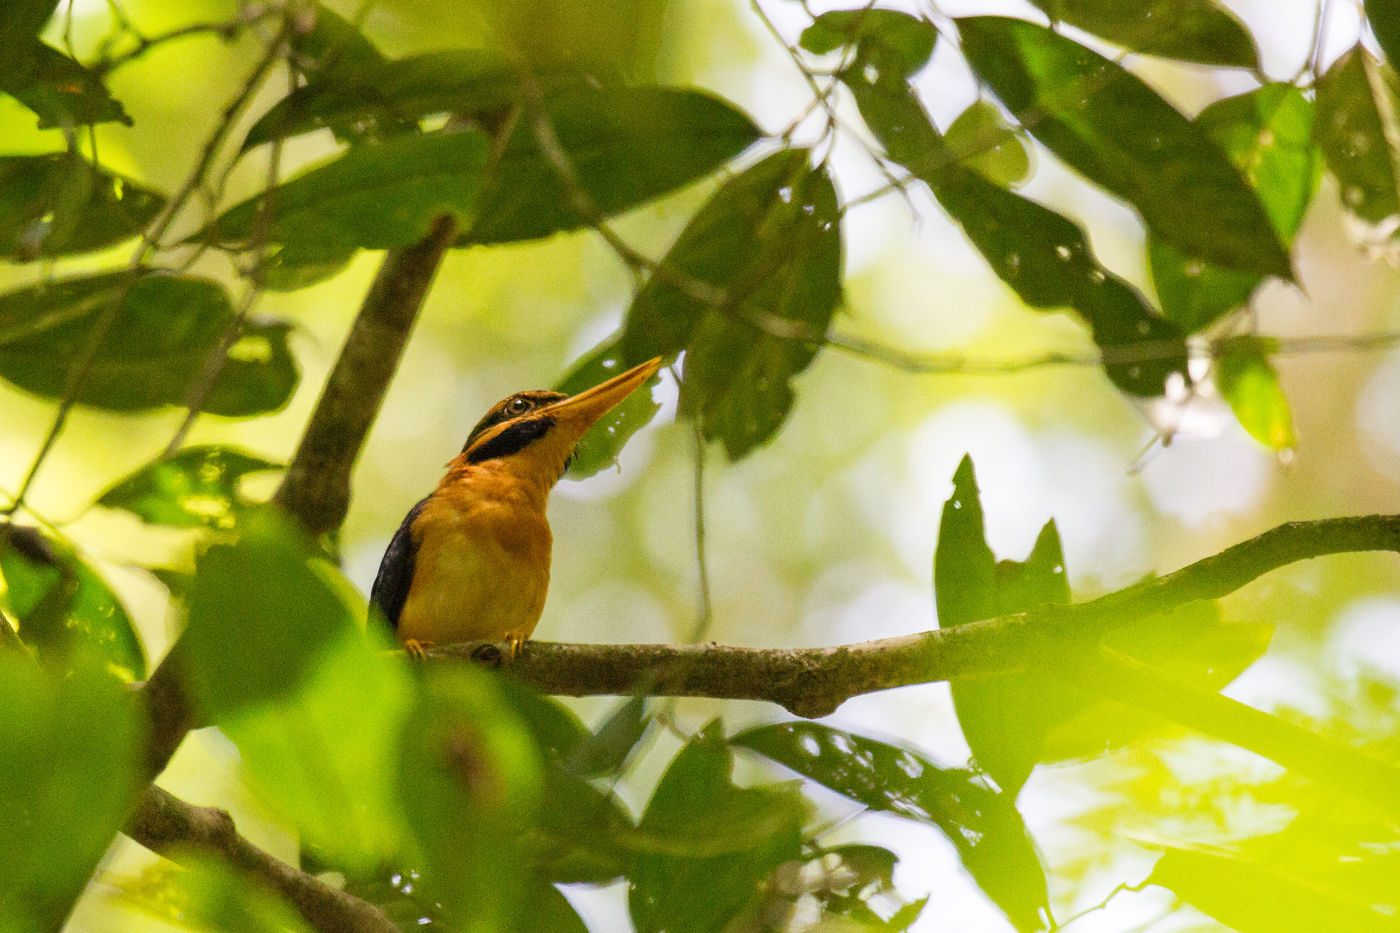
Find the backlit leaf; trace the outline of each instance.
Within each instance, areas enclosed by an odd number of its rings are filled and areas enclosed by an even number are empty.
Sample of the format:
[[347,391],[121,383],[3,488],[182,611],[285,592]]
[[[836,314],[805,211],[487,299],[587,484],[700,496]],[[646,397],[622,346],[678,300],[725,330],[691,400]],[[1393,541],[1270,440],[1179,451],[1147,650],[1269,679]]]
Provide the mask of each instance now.
[[107,490],[97,501],[99,505],[129,511],[146,522],[181,527],[232,527],[239,512],[249,504],[239,493],[240,480],[247,474],[282,468],[280,464],[224,446],[201,446],[182,450],[170,457],[156,460]]
[[1241,337],[1226,346],[1216,361],[1216,381],[1222,395],[1230,404],[1241,424],[1249,434],[1262,444],[1276,451],[1290,449],[1296,446],[1290,407],[1280,385],[1278,375],[1270,362],[1263,342]]
[[883,49],[889,62],[896,64],[902,75],[909,76],[920,70],[931,57],[938,33],[932,23],[895,10],[865,8],[848,10],[833,10],[819,15],[800,37],[801,46],[812,53],[823,54],[843,47],[879,45]]
[[11,46],[21,41],[39,35],[59,4],[60,0],[7,0],[6,4],[0,5],[0,41]]
[[100,169],[79,156],[62,152],[35,156],[0,156],[0,255],[18,262],[74,254],[107,247],[135,236],[164,206],[164,197],[121,176]]
[[976,101],[960,114],[948,128],[945,137],[950,153],[962,165],[977,172],[989,180],[1004,187],[1017,187],[1029,178],[1031,170],[1031,152],[1021,133],[1007,124],[998,107],[986,101]]
[[0,93],[9,94],[38,115],[38,128],[76,128],[84,125],[115,121],[131,126],[132,121],[120,103],[113,98],[95,73],[56,49],[34,38],[9,44],[0,58]]
[[1122,66],[1047,28],[1023,20],[990,16],[958,19],[963,52],[976,72],[1040,142],[1087,178],[1135,206],[1151,233],[1190,256],[1228,267],[1291,279],[1289,259],[1258,199],[1224,155],[1178,111]]
[[133,878],[109,877],[103,881],[116,887],[122,904],[175,929],[247,933],[309,933],[309,928],[286,900],[247,874],[220,860],[188,852],[182,854],[179,865],[163,860],[154,863]]
[[1393,69],[1377,60],[1359,44],[1339,58],[1317,82],[1315,138],[1326,159],[1328,170],[1337,178],[1344,207],[1366,223],[1382,227],[1386,236],[1395,233],[1394,225],[1400,222],[1400,196],[1397,192],[1399,155],[1392,144],[1400,107],[1400,84]]
[[1372,30],[1386,57],[1393,67],[1400,58],[1400,3],[1395,0],[1365,0],[1364,9]]
[[[652,420],[661,407],[654,399],[652,390],[660,381],[654,376],[596,422],[580,441],[570,462],[567,477],[578,479],[587,478],[615,464],[622,448],[633,435]],[[620,335],[605,341],[578,361],[555,389],[572,395],[605,381],[626,369]]]
[[1248,31],[1228,9],[1214,0],[1137,0],[1129,4],[1117,0],[1031,0],[1047,15],[1097,35],[1133,51],[1212,65],[1258,68],[1258,56]]

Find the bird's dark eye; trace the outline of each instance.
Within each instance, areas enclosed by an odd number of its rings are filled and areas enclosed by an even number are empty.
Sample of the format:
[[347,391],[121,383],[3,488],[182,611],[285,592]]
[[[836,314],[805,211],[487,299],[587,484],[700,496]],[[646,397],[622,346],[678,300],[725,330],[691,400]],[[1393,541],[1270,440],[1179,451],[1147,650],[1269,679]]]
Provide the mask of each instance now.
[[516,397],[510,400],[507,406],[507,412],[512,415],[518,415],[523,414],[531,410],[534,406],[529,399]]

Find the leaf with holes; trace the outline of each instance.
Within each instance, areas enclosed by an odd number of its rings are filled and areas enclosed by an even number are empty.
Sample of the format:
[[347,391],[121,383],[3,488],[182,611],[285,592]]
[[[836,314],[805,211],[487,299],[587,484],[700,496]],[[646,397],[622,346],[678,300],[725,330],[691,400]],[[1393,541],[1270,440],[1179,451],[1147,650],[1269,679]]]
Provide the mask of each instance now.
[[42,156],[0,156],[0,255],[19,262],[75,254],[104,248],[134,237],[161,211],[166,198],[121,176],[100,169],[79,156],[53,152]]
[[[615,464],[622,448],[633,435],[652,420],[661,407],[654,399],[653,390],[659,382],[659,377],[654,376],[596,422],[579,442],[570,461],[567,475],[574,479],[587,478]],[[625,369],[620,334],[601,344],[578,361],[555,389],[571,396],[599,384]]]
[[1327,167],[1339,183],[1342,203],[1348,212],[1375,228],[1377,235],[1385,239],[1393,236],[1400,221],[1400,157],[1395,146],[1397,116],[1400,112],[1400,82],[1393,68],[1377,60],[1360,43],[1337,60],[1318,81],[1316,95],[1315,143],[1323,152]]
[[1258,55],[1248,31],[1228,9],[1214,0],[1141,0],[1128,4],[1115,0],[1031,0],[1034,4],[1052,18],[1072,25],[1136,52],[1211,65],[1258,69]]
[[129,511],[145,522],[176,527],[233,527],[239,515],[250,503],[239,494],[240,481],[247,474],[282,469],[281,464],[248,454],[231,447],[212,445],[184,449],[169,457],[156,460],[110,488],[99,497],[97,505]]

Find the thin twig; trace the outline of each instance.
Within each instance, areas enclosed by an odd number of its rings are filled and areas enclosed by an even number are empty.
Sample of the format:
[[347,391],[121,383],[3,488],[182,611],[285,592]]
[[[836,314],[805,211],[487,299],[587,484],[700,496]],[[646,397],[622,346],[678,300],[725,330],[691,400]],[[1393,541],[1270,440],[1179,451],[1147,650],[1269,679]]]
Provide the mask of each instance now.
[[687,640],[693,644],[702,641],[708,633],[713,621],[712,601],[706,544],[705,501],[704,487],[705,483],[704,461],[705,457],[705,439],[700,419],[696,418],[692,425],[693,436],[694,476],[693,496],[694,500],[694,534],[698,588],[698,602],[695,625]]

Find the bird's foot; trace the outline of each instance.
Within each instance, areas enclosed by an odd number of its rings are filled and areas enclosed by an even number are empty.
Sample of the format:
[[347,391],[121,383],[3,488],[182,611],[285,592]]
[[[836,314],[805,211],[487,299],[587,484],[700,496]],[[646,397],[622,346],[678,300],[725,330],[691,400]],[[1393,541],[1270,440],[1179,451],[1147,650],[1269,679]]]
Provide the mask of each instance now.
[[403,648],[407,655],[414,660],[421,661],[426,658],[426,653],[425,649],[434,646],[434,642],[421,641],[414,639],[406,639],[403,644]]
[[523,650],[524,645],[529,636],[516,632],[509,632],[505,634],[506,654],[506,663],[514,663],[519,657]]

